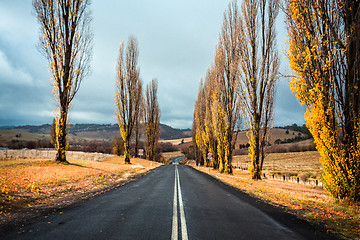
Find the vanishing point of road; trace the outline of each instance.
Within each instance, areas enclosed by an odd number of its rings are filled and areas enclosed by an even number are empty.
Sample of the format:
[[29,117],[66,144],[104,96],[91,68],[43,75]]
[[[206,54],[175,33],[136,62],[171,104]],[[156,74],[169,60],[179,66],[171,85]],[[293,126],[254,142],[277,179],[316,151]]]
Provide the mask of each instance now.
[[174,164],[159,167],[143,177],[92,199],[64,209],[38,222],[13,232],[2,238],[6,239],[127,239],[233,239],[260,240],[271,239],[277,240],[308,239],[333,239],[306,222],[299,220],[277,208],[260,202],[237,190],[222,183],[215,179],[188,166],[178,165],[179,159],[175,159]]

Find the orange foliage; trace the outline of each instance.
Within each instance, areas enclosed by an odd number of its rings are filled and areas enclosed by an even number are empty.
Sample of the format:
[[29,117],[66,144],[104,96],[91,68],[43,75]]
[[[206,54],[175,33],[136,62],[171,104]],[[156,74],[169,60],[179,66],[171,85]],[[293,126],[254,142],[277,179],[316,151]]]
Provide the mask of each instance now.
[[292,91],[297,93],[297,97],[300,103],[308,106],[305,118],[308,127],[314,138],[318,150],[321,156],[320,162],[322,163],[324,170],[323,180],[324,184],[331,195],[338,198],[347,198],[353,201],[360,201],[360,113],[359,108],[360,96],[359,92],[360,78],[358,62],[359,52],[359,35],[351,34],[359,31],[360,26],[357,20],[351,17],[359,14],[358,7],[350,6],[356,2],[352,1],[340,1],[332,0],[325,4],[320,0],[288,0],[289,59],[291,69],[295,71],[296,75],[290,79]]

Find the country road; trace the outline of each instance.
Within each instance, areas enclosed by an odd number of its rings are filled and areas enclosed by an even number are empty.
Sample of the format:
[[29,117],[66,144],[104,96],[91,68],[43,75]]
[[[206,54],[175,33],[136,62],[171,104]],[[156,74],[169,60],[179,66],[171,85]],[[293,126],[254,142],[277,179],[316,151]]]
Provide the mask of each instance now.
[[255,240],[274,239],[278,240],[285,239],[332,239],[332,237],[317,231],[309,224],[301,221],[278,209],[258,202],[252,198],[188,166],[174,164],[160,167],[141,178],[97,197],[68,208],[34,224],[25,227],[1,238],[6,239],[244,239]]

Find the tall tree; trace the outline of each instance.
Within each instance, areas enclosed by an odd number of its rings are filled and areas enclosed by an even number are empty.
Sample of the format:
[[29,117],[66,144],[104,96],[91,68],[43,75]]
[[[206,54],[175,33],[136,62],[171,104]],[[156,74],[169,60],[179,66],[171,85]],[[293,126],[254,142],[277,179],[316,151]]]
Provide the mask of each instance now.
[[137,96],[142,99],[140,99],[140,104],[136,106],[137,118],[136,117],[135,130],[135,147],[135,157],[138,157],[139,144],[141,132],[140,126],[141,128],[141,121],[143,118],[143,108],[144,103],[142,85],[138,88],[138,91]]
[[291,80],[292,91],[297,93],[297,97],[300,103],[308,106],[305,118],[308,127],[315,140],[316,145],[321,155],[320,161],[324,169],[323,179],[325,186],[332,196],[340,198],[348,198],[354,201],[360,201],[360,2],[351,0],[287,0],[287,22],[289,37],[289,55],[290,65],[296,74]]
[[142,99],[141,95],[142,83],[139,74],[140,71],[137,66],[138,56],[139,53],[137,40],[131,36],[128,41],[125,56],[124,55],[124,43],[120,44],[117,68],[115,102],[116,108],[115,112],[121,135],[124,141],[124,148],[125,162],[130,164],[130,142],[138,118],[140,106]]
[[153,79],[150,84],[146,85],[146,94],[144,107],[145,113],[144,112],[145,127],[147,138],[147,156],[149,160],[154,161],[155,159],[155,151],[157,147],[160,136],[160,110],[157,97],[157,89],[158,87],[157,80]]
[[68,115],[72,100],[79,89],[81,82],[89,72],[89,63],[91,58],[92,42],[92,33],[90,24],[92,19],[89,8],[90,2],[87,0],[34,0],[33,5],[36,16],[40,25],[40,47],[42,52],[49,62],[50,70],[54,87],[53,92],[59,107],[59,112],[56,117],[56,139],[55,146],[57,150],[56,161],[62,162],[66,162]]
[[216,79],[216,74],[215,67],[211,66],[208,70],[206,76],[204,86],[204,104],[205,112],[203,121],[204,123],[204,131],[203,135],[204,142],[208,148],[208,152],[211,153],[211,161],[208,163],[215,169],[219,169],[219,156],[218,152],[219,144],[219,139],[217,134],[216,123],[214,117],[215,111],[219,111],[219,109],[214,109],[215,102],[218,91],[218,87]]
[[273,108],[276,83],[278,77],[279,59],[276,44],[275,22],[279,9],[279,0],[244,0],[241,7],[239,42],[239,52],[241,73],[240,80],[240,88],[242,105],[249,120],[249,130],[248,134],[250,146],[249,151],[251,162],[249,169],[253,179],[261,179],[261,175],[265,154],[264,150],[273,116]]
[[234,2],[230,3],[227,10],[224,14],[223,26],[220,34],[217,52],[215,56],[216,85],[218,90],[215,97],[216,117],[219,128],[217,132],[218,140],[219,158],[219,171],[222,172],[232,173],[232,156],[237,136],[237,128],[240,118],[239,89],[238,85],[240,71],[239,66],[240,57],[239,56],[239,50],[241,42],[239,38],[240,30],[240,18],[237,4],[235,0]]
[[206,166],[210,165],[207,159],[208,147],[207,143],[208,139],[207,134],[205,127],[205,122],[204,122],[206,111],[206,100],[205,91],[202,80],[200,81],[199,92],[195,103],[194,114],[194,122],[196,127],[195,132],[195,141],[197,146],[201,153],[201,158],[199,162],[200,162]]

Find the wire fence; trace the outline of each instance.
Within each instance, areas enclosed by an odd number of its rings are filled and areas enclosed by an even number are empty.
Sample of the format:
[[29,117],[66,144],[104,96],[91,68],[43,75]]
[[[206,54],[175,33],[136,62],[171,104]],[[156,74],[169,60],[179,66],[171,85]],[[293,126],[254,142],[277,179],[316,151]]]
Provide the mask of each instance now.
[[[295,176],[290,176],[278,174],[269,174],[263,173],[263,175],[262,177],[266,179],[270,179],[274,180],[291,182],[300,184],[309,185],[315,187],[319,187],[324,188],[323,182],[321,180],[315,179],[303,179],[299,177]],[[238,169],[244,171],[248,171],[249,165],[250,164],[244,163],[235,163],[237,164],[233,164],[233,168],[236,169]]]

